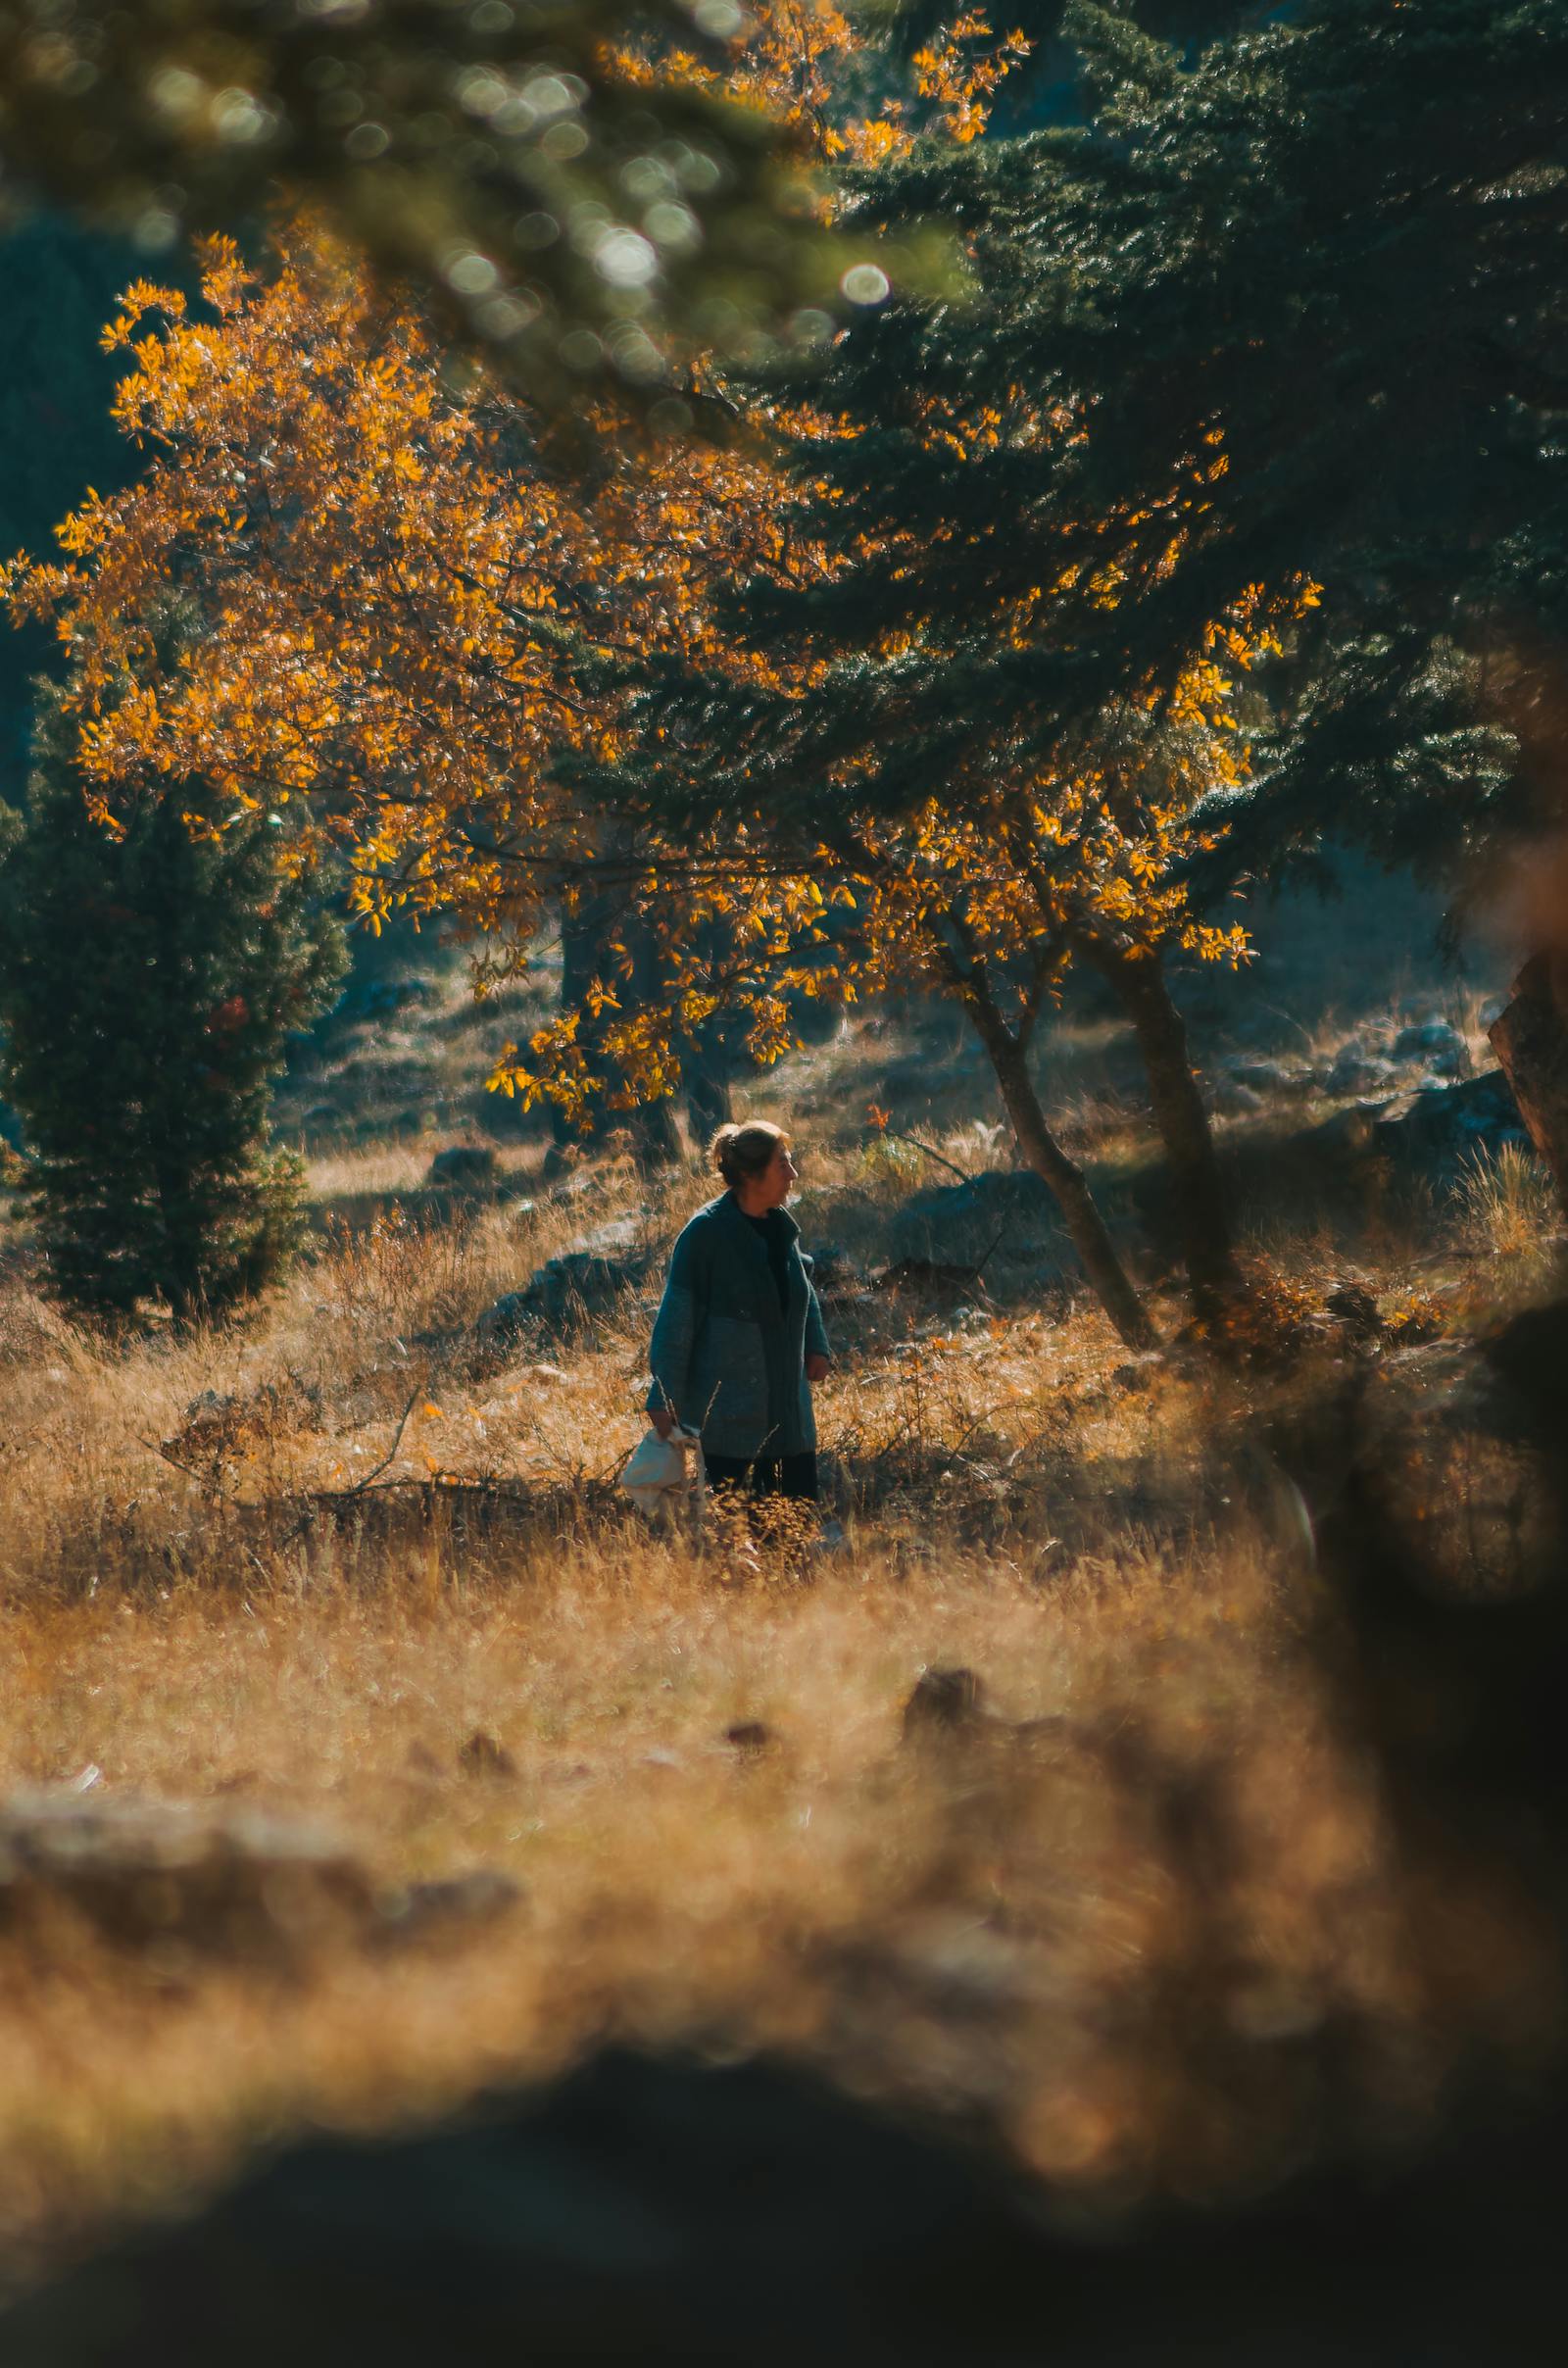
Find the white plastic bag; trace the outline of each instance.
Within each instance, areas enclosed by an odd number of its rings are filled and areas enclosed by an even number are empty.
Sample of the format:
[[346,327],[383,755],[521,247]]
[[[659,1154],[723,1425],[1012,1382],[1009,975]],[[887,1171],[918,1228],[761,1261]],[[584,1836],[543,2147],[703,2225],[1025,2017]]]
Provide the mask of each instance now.
[[691,1483],[691,1460],[697,1446],[697,1435],[677,1427],[666,1440],[650,1426],[621,1472],[618,1483],[646,1515],[657,1516],[662,1507],[689,1490]]

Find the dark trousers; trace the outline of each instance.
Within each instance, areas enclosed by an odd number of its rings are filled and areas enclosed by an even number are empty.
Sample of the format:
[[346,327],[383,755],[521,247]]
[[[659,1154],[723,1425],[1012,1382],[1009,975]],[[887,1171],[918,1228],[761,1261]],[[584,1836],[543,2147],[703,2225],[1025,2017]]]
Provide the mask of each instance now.
[[819,1495],[816,1454],[808,1452],[779,1457],[751,1459],[705,1453],[704,1460],[709,1484],[714,1488],[743,1489],[749,1485],[753,1497],[777,1496],[815,1503]]

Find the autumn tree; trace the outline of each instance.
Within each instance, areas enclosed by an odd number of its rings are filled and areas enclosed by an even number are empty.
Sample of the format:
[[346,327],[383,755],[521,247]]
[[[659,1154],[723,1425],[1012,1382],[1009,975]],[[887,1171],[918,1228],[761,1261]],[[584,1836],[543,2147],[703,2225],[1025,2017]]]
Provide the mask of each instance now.
[[[1088,1279],[1122,1338],[1139,1349],[1153,1345],[1153,1328],[1079,1166],[1061,1145],[1033,1078],[1030,1052],[1074,962],[1088,962],[1111,980],[1130,1014],[1150,1080],[1152,1108],[1169,1159],[1177,1230],[1201,1321],[1222,1329],[1242,1289],[1209,1124],[1162,966],[1173,953],[1239,963],[1250,954],[1242,928],[1205,919],[1190,898],[1185,873],[1224,831],[1223,803],[1246,770],[1246,746],[1235,730],[1233,675],[1274,644],[1272,625],[1256,617],[1213,637],[1227,651],[1190,668],[1166,703],[1103,713],[1083,743],[1058,742],[1056,770],[1013,773],[1004,745],[991,741],[951,790],[910,809],[877,805],[858,756],[808,800],[785,791],[838,686],[825,666],[786,701],[768,684],[766,733],[746,740],[743,723],[757,687],[689,679],[661,703],[659,766],[671,764],[700,808],[710,799],[732,817],[751,799],[751,868],[737,846],[691,885],[678,972],[682,1002],[660,1014],[639,1006],[634,1028],[667,1045],[678,1041],[680,1011],[714,1003],[746,1009],[764,1052],[794,1041],[793,998],[849,1002],[909,986],[954,997],[977,1031],[1024,1159],[1050,1187]],[[575,1052],[567,1021],[502,1064],[507,1089],[546,1093]],[[744,736],[714,776],[712,753],[720,722]],[[693,923],[708,914],[725,953],[715,962]],[[706,824],[694,817],[684,841],[701,847]],[[693,788],[707,751],[710,778]]]
[[301,1165],[268,1144],[269,1084],[282,1065],[287,1038],[324,1009],[343,964],[342,933],[324,918],[307,872],[280,861],[276,814],[215,818],[197,783],[149,780],[119,802],[113,828],[92,807],[74,759],[74,725],[60,692],[47,691],[26,817],[0,864],[0,1005],[6,1090],[24,1119],[49,1287],[72,1311],[120,1322],[160,1302],[177,1324],[221,1316],[281,1273],[303,1229]]
[[[927,785],[892,808],[864,761],[834,741],[856,676],[821,648],[817,607],[841,600],[846,558],[788,494],[775,455],[781,433],[808,455],[808,503],[874,442],[782,397],[743,415],[717,383],[698,395],[727,432],[642,448],[607,432],[594,469],[564,475],[537,419],[512,398],[450,383],[422,323],[390,305],[325,233],[289,231],[264,279],[221,242],[210,250],[200,306],[149,285],[133,289],[108,342],[132,357],[118,413],[157,458],[141,483],[67,521],[64,564],[12,569],[17,613],[54,615],[84,658],[76,690],[81,768],[106,801],[145,773],[203,776],[236,815],[273,798],[299,805],[306,844],[342,851],[360,914],[373,924],[398,906],[451,916],[473,935],[481,984],[513,967],[548,901],[617,893],[621,952],[496,1080],[579,1113],[602,1094],[635,1105],[668,1092],[685,1043],[725,1007],[745,1012],[753,1052],[765,1060],[790,1041],[792,995],[851,991],[890,972],[896,939],[865,924],[851,967],[822,964],[822,882],[900,919],[897,946],[955,987],[956,932],[979,929],[985,962],[962,975],[1026,1151],[1062,1197],[1065,1221],[1127,1338],[1149,1332],[1081,1178],[1025,1096],[1024,1028],[1002,1016],[1013,970],[1032,971],[1030,1013],[1083,943],[1134,969],[1165,942],[1196,942],[1168,880],[1195,797],[1217,784],[1233,744],[1213,634],[1156,718],[1133,701],[1105,719],[1101,746],[1032,743],[1015,721],[988,764],[954,770],[936,811]],[[969,17],[916,53],[914,90],[840,126],[822,114],[848,25],[827,7],[783,9],[756,73],[771,106],[813,122],[823,150],[883,168],[914,154],[922,111],[962,151],[1018,45]],[[754,704],[777,728],[743,739],[758,761],[700,822],[640,796],[657,707],[645,686],[661,668]],[[148,606],[175,579],[207,619],[199,660],[162,676],[145,666]],[[805,644],[736,632],[724,597],[740,581],[815,602]],[[989,621],[1038,664],[1052,652],[1057,582]],[[917,422],[918,465],[942,483],[970,426],[925,402]],[[901,648],[880,626],[878,730],[938,646]],[[979,452],[1033,460],[1051,424],[1024,403],[1005,437],[984,416],[972,431]],[[862,561],[909,573],[902,521],[884,518]],[[671,730],[661,760],[707,759],[702,717]],[[659,979],[638,978],[631,936],[646,923],[662,949]],[[895,892],[901,860],[920,885],[913,905]],[[939,845],[954,869],[949,896],[934,885]],[[130,669],[135,696],[105,695]],[[916,904],[938,932],[910,929]]]
[[[535,923],[546,891],[571,893],[593,873],[601,823],[564,788],[561,760],[615,726],[615,670],[690,637],[713,583],[789,560],[771,515],[776,486],[719,389],[691,391],[723,435],[639,439],[623,417],[600,415],[564,462],[550,419],[487,381],[455,382],[428,320],[388,300],[358,259],[318,221],[283,225],[263,271],[223,238],[206,247],[198,301],[152,281],[134,284],[104,344],[126,368],[115,416],[151,464],[127,491],[87,501],[60,529],[63,563],[20,562],[6,572],[14,617],[51,618],[81,659],[72,695],[85,775],[105,790],[145,770],[201,775],[238,811],[292,798],[314,846],[346,853],[355,913],[374,925],[393,909],[452,914],[484,945],[488,975]],[[172,584],[202,618],[201,647],[171,674],[148,665],[152,616]],[[804,53],[808,94],[821,82],[819,39],[849,44],[849,24],[830,9],[791,9],[786,79]],[[698,58],[663,70],[672,86],[710,97]],[[764,112],[750,58],[766,29],[742,44],[746,112]]]

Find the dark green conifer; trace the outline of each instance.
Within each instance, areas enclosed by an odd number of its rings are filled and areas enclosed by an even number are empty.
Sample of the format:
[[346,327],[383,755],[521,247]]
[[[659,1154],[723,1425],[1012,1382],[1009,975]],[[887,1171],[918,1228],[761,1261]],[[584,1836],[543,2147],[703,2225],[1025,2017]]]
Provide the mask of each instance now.
[[310,883],[279,867],[277,825],[265,814],[230,821],[215,836],[193,831],[186,816],[203,802],[193,785],[151,781],[125,805],[119,834],[90,814],[73,754],[74,733],[58,692],[47,688],[27,814],[0,866],[0,1008],[6,1091],[24,1119],[50,1290],[73,1311],[113,1323],[162,1304],[177,1323],[219,1318],[279,1275],[300,1236],[300,1162],[268,1145],[269,1085],[283,1062],[286,1039],[322,1010],[343,963],[341,934],[322,914]]

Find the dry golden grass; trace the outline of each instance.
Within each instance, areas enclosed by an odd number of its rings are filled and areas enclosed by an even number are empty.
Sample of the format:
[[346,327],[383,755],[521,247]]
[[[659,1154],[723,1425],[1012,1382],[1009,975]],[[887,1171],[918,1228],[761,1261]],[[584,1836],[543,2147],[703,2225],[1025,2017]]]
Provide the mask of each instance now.
[[1460,1206],[1466,1237],[1477,1254],[1502,1263],[1538,1268],[1561,1222],[1550,1175],[1541,1160],[1517,1146],[1505,1145],[1494,1155],[1477,1154],[1462,1186]]
[[[525,1899],[503,1929],[455,1953],[379,1962],[333,1951],[301,1978],[195,1967],[172,1979],[89,1947],[38,1979],[14,1966],[0,1997],[9,2077],[0,2114],[0,2214],[20,2244],[209,2173],[237,2146],[302,2119],[391,2120],[507,2075],[546,2067],[608,2030],[789,2043],[838,2064],[858,2081],[991,2116],[1027,2158],[1059,2182],[1139,2192],[1180,2160],[1210,2181],[1254,2170],[1259,2133],[1214,2128],[1192,2154],[1193,2069],[1176,2074],[1165,1998],[1194,1950],[1181,1860],[1138,1770],[1216,1769],[1236,1857],[1225,1884],[1236,1957],[1228,1999],[1247,2046],[1334,2017],[1413,2022],[1411,1981],[1388,1896],[1389,1845],[1374,1793],[1337,1742],[1294,1645],[1301,1606],[1278,1596],[1266,1554],[1247,1541],[1181,1562],[1145,1554],[1077,1565],[1044,1588],[1002,1557],[949,1549],[912,1567],[885,1553],[739,1590],[672,1544],[610,1534],[533,1543],[480,1570],[381,1567],[308,1587],[208,1592],[189,1579],[162,1600],[11,1605],[2,1644],[6,1786],[99,1769],[112,1792],[244,1799],[326,1820],[385,1881],[483,1864],[519,1878]],[[982,1668],[1006,1721],[1060,1722],[924,1753],[900,1748],[901,1707],[926,1662]],[[504,1747],[511,1773],[464,1776],[456,1754],[476,1727]],[[737,1720],[763,1721],[773,1741],[753,1757],[725,1740]],[[1406,2069],[1416,2095],[1442,2073],[1441,2049]]]
[[[1239,1450],[1274,1382],[1133,1368],[1096,1311],[1077,1301],[922,1307],[870,1297],[829,1316],[848,1353],[819,1405],[849,1538],[833,1557],[645,1531],[609,1483],[637,1435],[649,1305],[637,1292],[573,1344],[544,1343],[488,1371],[441,1341],[594,1225],[633,1213],[657,1258],[704,1188],[689,1175],[653,1189],[612,1161],[546,1197],[520,1153],[506,1161],[518,1202],[424,1224],[391,1213],[326,1234],[317,1259],[250,1324],[224,1335],[103,1350],[60,1321],[17,1267],[0,1285],[6,1421],[0,1448],[0,1789],[93,1779],[94,1793],[250,1802],[326,1823],[385,1886],[485,1866],[523,1886],[518,1906],[466,1941],[392,1954],[335,1945],[293,1969],[143,1962],[80,1934],[53,1962],[0,1942],[0,2245],[19,2264],[215,2177],[246,2146],[311,2120],[381,2124],[567,2058],[609,2032],[799,2047],[857,2083],[982,2119],[1059,2190],[1118,2207],[1155,2189],[1213,2195],[1283,2169],[1345,2059],[1358,2066],[1334,2111],[1383,2136],[1417,2127],[1478,2031],[1528,2051],[1543,2018],[1489,1966],[1431,1980],[1432,1886],[1403,1864],[1372,1767],[1320,1675],[1318,1586]],[[802,1221],[863,1252],[931,1162],[849,1131],[808,1145]],[[900,1717],[919,1671],[958,1663],[984,1675],[996,1717],[966,1743],[905,1748]],[[361,1209],[419,1184],[425,1154],[376,1151],[318,1166],[320,1200]],[[966,1167],[1002,1158],[994,1137],[958,1117],[928,1140]],[[458,1753],[477,1730],[501,1747],[510,1773],[465,1774]],[[1410,1245],[1370,1279],[1396,1299],[1417,1276]],[[1322,1274],[1328,1235],[1294,1239],[1298,1268]],[[760,1721],[767,1747],[739,1752],[725,1730]]]

